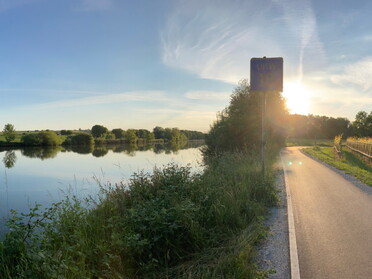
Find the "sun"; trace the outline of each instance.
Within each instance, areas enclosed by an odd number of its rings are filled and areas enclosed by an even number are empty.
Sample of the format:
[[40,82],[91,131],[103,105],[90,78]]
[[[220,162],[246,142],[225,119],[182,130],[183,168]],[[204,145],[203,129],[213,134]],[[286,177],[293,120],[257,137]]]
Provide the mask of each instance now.
[[290,113],[294,114],[298,114],[307,115],[309,112],[309,94],[308,92],[299,81],[295,83],[288,83],[284,84],[283,96],[286,100],[286,104],[288,109]]

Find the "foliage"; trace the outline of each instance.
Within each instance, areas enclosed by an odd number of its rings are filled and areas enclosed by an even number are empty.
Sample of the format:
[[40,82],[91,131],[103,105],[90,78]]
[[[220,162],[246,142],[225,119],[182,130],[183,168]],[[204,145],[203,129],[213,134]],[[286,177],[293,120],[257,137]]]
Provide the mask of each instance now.
[[116,138],[114,134],[112,132],[108,132],[104,134],[104,138],[107,140],[112,140]]
[[342,140],[343,134],[342,134],[335,136],[334,141],[334,145],[337,149],[337,151],[341,151],[342,149]]
[[353,134],[358,137],[372,137],[372,110],[368,115],[366,111],[361,111],[356,114],[355,120],[352,124],[352,126]]
[[115,128],[117,129],[113,129],[112,132],[115,136],[116,139],[124,139],[125,135],[125,131],[124,130],[120,128]]
[[201,132],[197,131],[189,130],[181,130],[181,134],[182,133],[186,136],[188,140],[201,140],[205,138],[205,134]]
[[[250,92],[250,87],[247,80],[243,80],[238,87],[234,89],[229,106],[217,115],[217,119],[206,136],[206,148],[203,152],[208,155],[218,154],[225,151],[252,149],[258,148],[261,141],[261,94],[254,92]],[[284,145],[285,131],[285,123],[287,112],[285,109],[285,103],[280,93],[273,92],[267,99],[267,122],[266,120],[267,141],[269,144],[274,143],[279,143]]]
[[44,146],[57,146],[62,144],[61,140],[55,132],[49,131],[43,131],[38,133],[41,141],[41,145]]
[[94,144],[94,140],[92,134],[80,133],[69,137],[65,140],[64,145],[92,145]]
[[92,136],[95,138],[99,138],[104,136],[108,131],[109,130],[105,127],[101,125],[94,125],[91,129]]
[[41,213],[38,205],[27,214],[13,214],[7,223],[11,229],[3,241],[0,241],[0,278],[180,278],[257,278],[262,275],[253,264],[254,246],[264,233],[261,223],[261,216],[266,212],[266,207],[274,204],[276,200],[272,174],[262,181],[257,155],[252,154],[227,154],[211,163],[203,173],[191,173],[190,167],[181,167],[171,164],[161,169],[155,168],[153,174],[141,172],[133,175],[129,183],[102,188],[100,198],[88,199],[86,205],[74,197],[68,197],[62,202],[53,206]]
[[49,131],[40,131],[42,132],[34,133],[29,133],[22,136],[21,141],[24,145],[31,146],[56,146],[61,145],[62,142],[60,138],[55,132]]
[[136,143],[136,142],[138,139],[136,132],[136,130],[132,129],[128,129],[126,132],[125,136],[125,140],[130,143]]
[[29,133],[22,136],[21,141],[24,145],[31,146],[37,146],[41,145],[41,140],[38,133]]
[[69,130],[61,130],[60,133],[62,135],[67,135],[68,136],[73,134],[73,131]]
[[6,142],[10,142],[14,140],[16,137],[16,132],[14,127],[15,126],[11,124],[7,124],[4,126],[3,133],[4,138],[5,136]]
[[350,128],[350,122],[348,119],[339,117],[339,118],[328,117],[324,116],[319,116],[309,115],[307,116],[294,114],[296,115],[288,115],[288,136],[291,138],[323,139],[333,139],[336,135],[343,134],[347,136],[351,133]]
[[165,129],[161,127],[157,126],[153,129],[153,132],[156,140],[157,139],[165,139]]

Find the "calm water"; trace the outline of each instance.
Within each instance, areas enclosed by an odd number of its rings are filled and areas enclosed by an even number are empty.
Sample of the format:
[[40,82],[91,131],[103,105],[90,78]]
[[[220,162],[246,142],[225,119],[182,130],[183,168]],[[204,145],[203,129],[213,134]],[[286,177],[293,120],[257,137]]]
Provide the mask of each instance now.
[[114,184],[130,178],[133,173],[142,170],[150,173],[155,166],[160,167],[172,162],[184,165],[190,164],[193,169],[199,170],[202,158],[199,150],[200,144],[189,144],[182,149],[178,146],[167,146],[157,145],[150,147],[120,146],[102,147],[68,150],[61,148],[29,148],[14,150],[0,150],[0,236],[4,233],[5,228],[3,221],[8,215],[10,209],[15,209],[19,212],[27,212],[36,202],[47,206],[62,199],[67,192],[83,197],[97,194],[99,190],[97,180],[104,184],[108,182]]

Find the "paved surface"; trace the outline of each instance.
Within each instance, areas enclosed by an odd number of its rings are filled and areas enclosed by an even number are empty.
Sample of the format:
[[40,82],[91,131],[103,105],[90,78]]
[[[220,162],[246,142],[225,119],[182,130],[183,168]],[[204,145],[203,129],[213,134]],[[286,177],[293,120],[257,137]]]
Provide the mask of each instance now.
[[347,279],[372,278],[372,197],[370,189],[357,187],[339,174],[301,153],[298,147],[290,147],[282,151],[283,160],[286,165],[288,182],[290,187],[292,197],[298,252],[301,279],[314,278],[319,279],[324,278]]

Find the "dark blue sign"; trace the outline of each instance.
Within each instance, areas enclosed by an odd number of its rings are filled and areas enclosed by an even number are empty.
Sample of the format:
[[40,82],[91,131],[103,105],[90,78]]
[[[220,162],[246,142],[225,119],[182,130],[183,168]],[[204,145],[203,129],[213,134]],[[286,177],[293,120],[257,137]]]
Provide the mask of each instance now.
[[250,75],[251,91],[272,91],[283,92],[283,58],[252,58],[251,61]]

